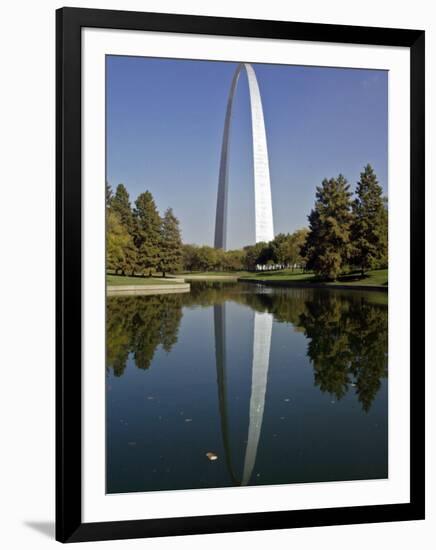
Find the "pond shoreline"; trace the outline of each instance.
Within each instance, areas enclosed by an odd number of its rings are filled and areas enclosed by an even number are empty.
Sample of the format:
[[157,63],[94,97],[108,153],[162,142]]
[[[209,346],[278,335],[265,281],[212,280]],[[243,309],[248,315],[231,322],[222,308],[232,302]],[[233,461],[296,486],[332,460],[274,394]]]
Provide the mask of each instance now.
[[260,284],[266,286],[281,287],[304,288],[321,288],[343,290],[374,291],[388,292],[388,286],[380,285],[361,285],[322,283],[309,283],[287,280],[270,280],[251,278],[238,278],[237,281],[240,282],[255,284]]

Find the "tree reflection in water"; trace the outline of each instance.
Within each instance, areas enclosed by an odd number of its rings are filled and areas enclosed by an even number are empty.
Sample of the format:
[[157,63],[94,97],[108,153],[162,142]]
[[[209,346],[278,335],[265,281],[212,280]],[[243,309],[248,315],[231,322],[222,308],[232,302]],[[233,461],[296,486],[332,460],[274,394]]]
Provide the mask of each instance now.
[[112,369],[115,376],[121,376],[125,370],[129,354],[132,353],[136,366],[141,369],[149,369],[156,349],[160,344],[165,351],[169,352],[177,341],[179,327],[182,316],[182,296],[178,294],[169,294],[167,295],[137,296],[111,297],[107,299],[106,340],[107,368]]
[[247,306],[256,312],[270,312],[276,322],[292,324],[292,330],[304,333],[307,340],[307,354],[314,371],[314,383],[323,392],[327,392],[339,400],[353,387],[364,411],[368,412],[381,384],[381,379],[387,377],[388,313],[386,295],[376,292],[370,292],[306,289],[267,289],[246,284],[218,283],[194,283],[189,294],[170,294],[147,296],[111,297],[107,299],[107,368],[112,369],[115,376],[122,376],[130,353],[139,369],[149,369],[158,346],[169,352],[177,342],[183,307],[211,307],[231,301]]
[[351,297],[346,299],[334,293],[314,293],[313,298],[305,302],[305,311],[299,315],[299,323],[308,339],[307,354],[313,364],[315,384],[323,391],[333,395],[339,400],[347,393],[351,385],[355,386],[358,399],[364,411],[368,411],[380,387],[382,378],[387,377],[388,311],[386,306],[368,302],[365,298]]

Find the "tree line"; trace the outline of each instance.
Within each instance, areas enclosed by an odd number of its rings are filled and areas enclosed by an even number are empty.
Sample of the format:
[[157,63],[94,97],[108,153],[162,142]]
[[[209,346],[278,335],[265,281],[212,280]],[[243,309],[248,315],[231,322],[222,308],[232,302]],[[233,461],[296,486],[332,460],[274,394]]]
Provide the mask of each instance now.
[[382,190],[372,166],[368,164],[364,169],[357,183],[354,200],[347,181],[341,173],[337,178],[324,179],[321,186],[317,187],[315,205],[308,217],[309,229],[305,243],[302,249],[302,254],[306,261],[306,268],[312,270],[322,278],[334,280],[347,269],[359,269],[362,277],[367,270],[386,267],[388,262],[388,219],[387,200],[383,195]]
[[138,196],[132,209],[128,192],[123,184],[119,184],[114,194],[111,188],[106,182],[106,233],[107,237],[106,248],[107,269],[123,275],[151,275],[153,271],[161,271],[164,277],[167,272],[180,270],[182,266],[182,242],[179,222],[170,207],[165,211],[162,218],[159,214],[153,196],[148,190]]
[[164,277],[167,272],[188,271],[231,271],[254,270],[260,265],[291,267],[304,264],[300,252],[307,234],[307,229],[298,230],[291,234],[279,234],[269,243],[259,243],[236,250],[225,251],[208,246],[200,246],[193,244],[183,244],[179,221],[169,207],[161,218],[153,197],[149,191],[139,194],[132,208],[128,191],[122,183],[118,185],[114,193],[109,184],[106,184],[106,227],[107,242],[106,247],[107,269],[117,274],[128,275],[151,275],[154,271],[162,272]]
[[183,245],[183,266],[186,271],[240,271],[244,270],[253,271],[262,267],[281,268],[290,268],[301,267],[305,264],[300,251],[305,241],[308,229],[303,228],[287,234],[280,233],[270,242],[261,242],[239,249],[226,251],[208,246],[199,246],[191,244]]
[[359,270],[362,276],[367,270],[388,267],[388,218],[387,201],[373,169],[368,163],[364,168],[357,183],[354,198],[346,178],[341,174],[336,178],[324,179],[316,189],[315,204],[308,217],[309,227],[296,230],[292,233],[280,233],[270,242],[260,242],[240,249],[226,251],[207,246],[182,243],[179,221],[169,207],[161,218],[152,195],[149,191],[139,194],[132,209],[128,192],[123,184],[117,186],[115,193],[106,184],[107,232],[107,268],[117,273],[135,275],[150,275],[155,271],[165,273],[181,271],[253,271],[259,269],[291,269],[300,268],[312,271],[321,279],[334,280],[347,271]]

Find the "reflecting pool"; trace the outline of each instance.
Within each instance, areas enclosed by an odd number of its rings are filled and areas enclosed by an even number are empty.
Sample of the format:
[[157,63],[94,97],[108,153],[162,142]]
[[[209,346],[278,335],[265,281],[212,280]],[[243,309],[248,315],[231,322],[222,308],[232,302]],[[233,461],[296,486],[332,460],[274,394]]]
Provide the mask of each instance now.
[[388,474],[388,320],[387,293],[323,289],[269,288],[251,284],[192,282],[190,293],[107,298],[107,359],[106,388],[107,493],[387,478]]

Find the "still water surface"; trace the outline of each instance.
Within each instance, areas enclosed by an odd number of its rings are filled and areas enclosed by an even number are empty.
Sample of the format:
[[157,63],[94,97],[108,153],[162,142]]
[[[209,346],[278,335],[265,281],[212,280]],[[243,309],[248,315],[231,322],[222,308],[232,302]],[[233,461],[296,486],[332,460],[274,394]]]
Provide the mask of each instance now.
[[190,293],[146,296],[107,297],[107,489],[108,493],[386,478],[388,474],[387,329],[388,318],[387,297],[385,293],[315,289],[270,289],[249,284],[192,282]]

